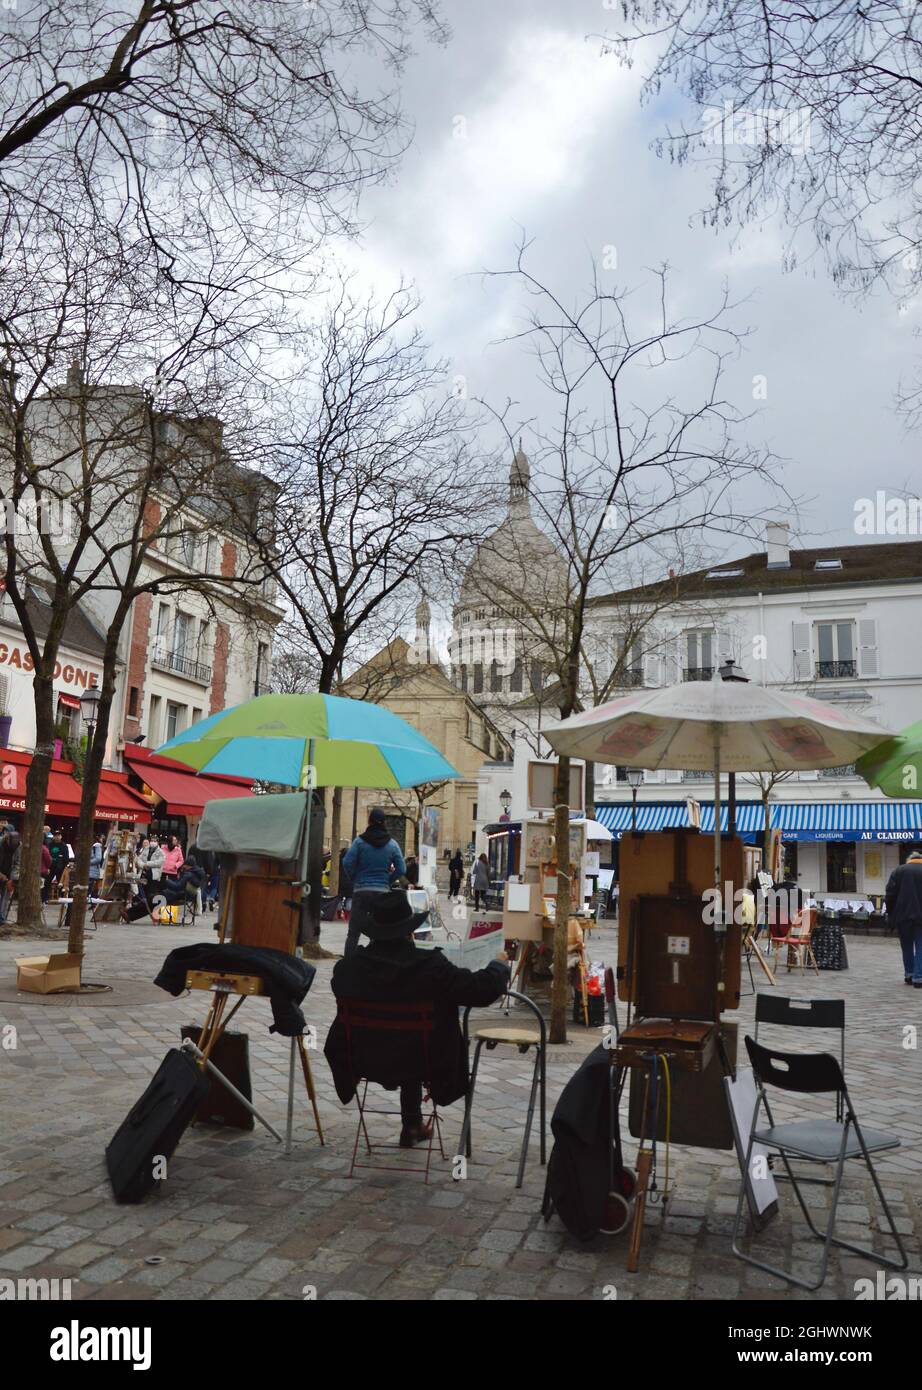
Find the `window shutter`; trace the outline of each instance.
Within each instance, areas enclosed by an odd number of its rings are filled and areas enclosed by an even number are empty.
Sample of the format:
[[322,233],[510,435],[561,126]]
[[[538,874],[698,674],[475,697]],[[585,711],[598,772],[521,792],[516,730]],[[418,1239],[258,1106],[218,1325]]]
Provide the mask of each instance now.
[[659,687],[663,682],[663,662],[661,654],[657,651],[643,653],[642,666],[644,677],[644,685],[650,687]]
[[664,684],[668,686],[678,683],[681,679],[681,665],[678,639],[674,636],[670,636],[664,643],[662,648],[664,680]]
[[879,667],[877,637],[877,622],[873,619],[860,619],[858,623],[858,676],[879,676]]
[[793,664],[793,675],[795,680],[811,680],[813,675],[813,659],[811,647],[811,629],[809,623],[796,622],[792,624]]

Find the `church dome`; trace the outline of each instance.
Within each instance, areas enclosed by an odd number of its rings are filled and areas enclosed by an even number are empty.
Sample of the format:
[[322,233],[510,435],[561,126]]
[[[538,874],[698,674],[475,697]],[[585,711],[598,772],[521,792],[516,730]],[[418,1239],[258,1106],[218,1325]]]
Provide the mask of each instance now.
[[548,536],[539,529],[532,516],[529,502],[530,464],[520,445],[510,469],[510,490],[507,517],[478,547],[462,581],[458,609],[485,605],[494,606],[507,613],[514,606],[515,596],[521,594],[531,609],[544,604],[553,607],[566,601],[568,575],[566,562]]

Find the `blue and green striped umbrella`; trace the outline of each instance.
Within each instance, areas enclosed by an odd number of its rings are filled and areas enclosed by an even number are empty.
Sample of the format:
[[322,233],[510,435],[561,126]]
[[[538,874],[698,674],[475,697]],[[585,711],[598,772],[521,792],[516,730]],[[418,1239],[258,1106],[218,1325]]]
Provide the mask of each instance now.
[[461,775],[420,732],[381,705],[323,694],[267,694],[256,697],[200,721],[165,743],[156,753],[206,773],[241,776],[301,788],[309,785],[395,789],[455,778]]

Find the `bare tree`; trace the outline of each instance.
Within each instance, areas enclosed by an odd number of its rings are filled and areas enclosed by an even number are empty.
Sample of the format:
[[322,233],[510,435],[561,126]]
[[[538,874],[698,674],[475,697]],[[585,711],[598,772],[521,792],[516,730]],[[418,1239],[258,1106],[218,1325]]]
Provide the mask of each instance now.
[[[71,245],[65,228],[59,226],[55,254],[26,273],[24,259],[0,275],[0,353],[7,364],[0,410],[0,496],[14,522],[5,533],[5,589],[19,619],[33,666],[36,743],[28,775],[19,906],[24,921],[36,915],[40,837],[54,735],[53,678],[66,622],[78,606],[89,606],[105,635],[101,700],[84,767],[70,948],[82,953],[82,928],[94,815],[126,620],[140,594],[198,591],[201,596],[255,593],[264,572],[244,565],[233,573],[201,543],[214,528],[214,510],[232,492],[238,509],[264,513],[263,481],[231,467],[229,442],[244,436],[264,304],[256,296],[231,308],[223,286],[199,291],[194,304],[164,276],[151,275],[146,251],[136,258],[103,227],[92,241]],[[34,584],[48,597],[51,617],[44,634],[38,631],[30,610],[29,587]],[[162,563],[169,553],[182,559],[172,573]]]
[[[379,304],[359,302],[344,279],[338,286],[309,345],[311,359],[290,390],[287,420],[265,442],[265,470],[279,488],[272,550],[259,546],[265,563],[272,568],[289,611],[289,624],[317,675],[316,689],[335,694],[348,673],[398,632],[407,606],[426,577],[452,571],[477,538],[470,507],[477,476],[464,404],[448,392],[446,364],[434,361],[414,320],[418,302],[402,287]],[[338,838],[341,789],[333,797],[331,835]]]
[[447,36],[431,0],[193,0],[140,0],[123,7],[106,0],[20,0],[0,18],[0,202],[14,208],[92,209],[95,219],[128,228],[157,249],[174,274],[183,274],[183,258],[203,240],[212,247],[238,235],[254,246],[271,230],[298,259],[326,232],[350,228],[357,193],[363,185],[386,174],[407,135],[395,96],[357,81],[360,54],[400,71],[415,31],[442,42]]
[[[679,164],[695,157],[714,167],[713,199],[701,216],[707,225],[743,224],[781,208],[793,230],[785,259],[792,266],[803,252],[803,231],[825,259],[838,286],[861,293],[882,280],[901,298],[914,297],[922,283],[922,201],[917,174],[922,144],[918,114],[922,85],[922,8],[904,0],[823,0],[807,5],[746,0],[625,0],[623,21],[611,46],[629,61],[645,61],[652,46],[656,58],[644,85],[644,97],[654,99],[667,84],[682,87],[697,109],[690,121],[656,139],[655,148]],[[906,407],[918,411],[919,383],[903,392]]]
[[[556,418],[552,426],[533,430],[535,465],[524,479],[544,535],[552,542],[558,562],[535,566],[536,539],[526,526],[521,553],[509,555],[511,530],[503,535],[503,562],[488,568],[492,604],[502,607],[528,644],[526,655],[541,664],[554,683],[557,712],[562,719],[580,710],[594,688],[584,675],[595,595],[616,590],[632,565],[681,565],[683,555],[723,536],[749,532],[757,514],[753,493],[765,480],[767,455],[735,440],[744,417],[720,393],[725,360],[739,350],[740,338],[727,324],[729,305],[725,295],[713,314],[679,320],[670,314],[667,271],[652,273],[644,295],[602,291],[594,272],[588,291],[571,308],[528,270],[524,242],[511,269],[495,273],[513,279],[529,303],[526,325],[518,336],[535,360],[538,381]],[[566,1039],[567,928],[572,899],[564,848],[569,844],[570,759],[560,756],[555,772],[555,839],[559,848],[551,1032],[554,1041]],[[602,679],[595,675],[595,692],[612,689],[623,676],[627,646]],[[682,361],[686,404],[676,395],[674,365]],[[497,412],[512,445],[511,405]],[[747,485],[747,504],[734,502],[734,490]],[[657,396],[659,374],[668,382],[663,395]]]

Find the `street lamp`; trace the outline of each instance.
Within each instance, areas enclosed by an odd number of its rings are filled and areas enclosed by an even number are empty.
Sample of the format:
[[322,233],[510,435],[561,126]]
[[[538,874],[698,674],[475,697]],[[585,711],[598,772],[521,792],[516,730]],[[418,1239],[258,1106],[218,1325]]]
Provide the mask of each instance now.
[[626,776],[632,792],[632,818],[631,825],[632,833],[636,832],[637,826],[636,822],[637,804],[637,792],[639,787],[643,781],[643,770],[638,768],[628,768],[626,771]]
[[509,814],[512,801],[512,795],[506,788],[499,794],[499,799],[502,809],[503,814],[501,819],[505,820],[509,820]]
[[92,740],[93,734],[98,716],[98,709],[101,698],[101,692],[98,687],[90,687],[80,696],[80,707],[82,717],[87,729],[88,741]]

